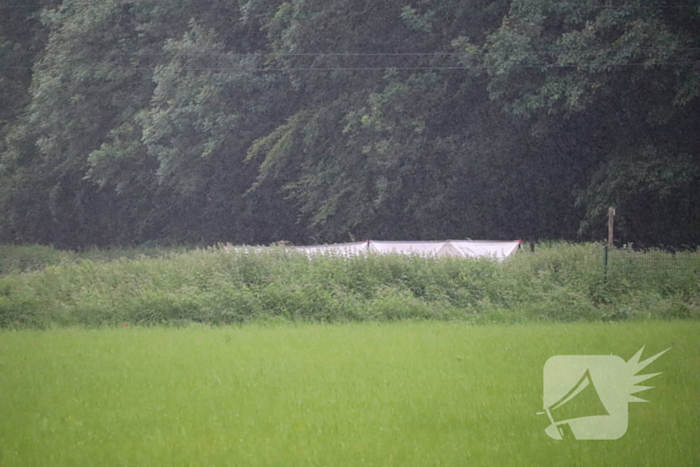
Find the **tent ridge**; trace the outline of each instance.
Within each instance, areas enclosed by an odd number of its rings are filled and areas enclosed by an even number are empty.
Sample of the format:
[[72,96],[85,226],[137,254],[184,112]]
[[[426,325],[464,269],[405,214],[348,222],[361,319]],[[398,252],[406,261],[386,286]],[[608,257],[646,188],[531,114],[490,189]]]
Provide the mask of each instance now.
[[455,240],[408,241],[367,240],[361,242],[341,243],[321,245],[299,246],[294,249],[310,254],[320,253],[347,256],[354,256],[366,253],[391,254],[398,254],[443,257],[486,258],[492,258],[500,261],[511,255],[520,245],[520,241]]

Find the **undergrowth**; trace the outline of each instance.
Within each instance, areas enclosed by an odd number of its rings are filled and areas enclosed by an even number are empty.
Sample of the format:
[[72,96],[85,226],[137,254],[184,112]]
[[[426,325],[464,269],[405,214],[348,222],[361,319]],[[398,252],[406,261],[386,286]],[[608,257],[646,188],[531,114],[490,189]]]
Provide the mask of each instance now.
[[322,256],[312,258],[284,249],[225,252],[214,248],[185,251],[147,250],[113,250],[82,253],[60,252],[47,247],[0,247],[0,327],[30,327],[179,324],[198,322],[216,325],[272,321],[331,322],[413,320],[457,320],[478,323],[498,322],[627,320],[632,319],[691,319],[700,317],[700,253],[679,253],[674,256],[676,267],[670,272],[659,272],[658,267],[646,264],[603,272],[602,246],[593,244],[556,244],[538,249],[535,254],[521,251],[501,263],[489,259],[427,258],[394,255],[345,258]]

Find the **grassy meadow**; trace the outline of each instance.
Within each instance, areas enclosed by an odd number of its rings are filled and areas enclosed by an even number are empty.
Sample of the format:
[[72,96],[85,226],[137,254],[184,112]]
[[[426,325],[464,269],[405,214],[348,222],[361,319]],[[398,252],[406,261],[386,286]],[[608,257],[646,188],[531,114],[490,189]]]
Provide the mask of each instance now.
[[[231,326],[64,328],[49,330],[0,330],[0,466],[327,466],[700,466],[700,325],[697,321],[586,323],[539,323],[473,326],[462,322],[445,323],[424,321],[395,323],[299,324]],[[643,345],[645,358],[672,347],[644,372],[661,373],[647,384],[655,388],[638,395],[651,403],[629,403],[629,429],[623,437],[614,441],[554,441],[543,432],[549,421],[542,415],[543,365],[551,355],[617,355],[628,361]]]

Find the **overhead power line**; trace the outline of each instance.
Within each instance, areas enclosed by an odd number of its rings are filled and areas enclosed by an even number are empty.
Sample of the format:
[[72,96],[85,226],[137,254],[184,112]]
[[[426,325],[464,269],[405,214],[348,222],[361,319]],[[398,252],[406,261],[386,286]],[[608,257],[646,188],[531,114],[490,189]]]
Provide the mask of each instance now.
[[[652,10],[697,9],[698,5],[689,4],[685,5],[641,5],[637,4],[619,5],[582,5],[578,2],[559,2],[555,5],[559,7],[566,6],[576,10],[625,10],[631,8],[642,10]],[[64,6],[87,6],[103,4],[107,2],[103,1],[87,1],[65,2],[55,6],[38,3],[31,3],[0,6],[0,9],[9,9],[32,8],[42,7],[53,8]],[[160,0],[158,1],[152,0],[144,1],[132,0],[130,1],[117,1],[112,3],[123,5],[133,5],[139,3],[147,3],[155,5],[162,5],[172,3],[172,2]],[[221,5],[225,8],[229,5]]]
[[[374,53],[352,52],[320,52],[298,53],[278,53],[274,52],[264,53],[242,53],[224,52],[216,54],[208,52],[202,52],[197,54],[204,56],[231,58],[236,57],[244,58],[249,57],[253,58],[258,57],[276,58],[305,57],[323,58],[328,57],[370,57],[374,58],[391,57],[456,57],[468,55],[479,55],[506,54],[511,53],[495,50],[472,52],[378,52]],[[604,48],[595,49],[585,48],[570,49],[559,51],[519,51],[518,54],[531,55],[559,55],[573,53],[613,53],[617,51],[628,53],[659,52],[695,52],[700,51],[700,47],[631,47],[622,49]],[[136,52],[107,52],[110,56],[139,57],[153,57],[172,56],[177,54],[172,52],[152,52],[148,53]],[[13,55],[35,55],[35,52],[21,50],[21,51],[9,50]],[[184,56],[194,56],[193,52],[187,52]]]
[[[489,69],[490,67],[483,65],[479,66],[412,66],[408,67],[392,66],[362,67],[294,67],[290,68],[260,67],[247,68],[243,67],[180,67],[183,71],[220,72],[230,71],[242,73],[251,72],[296,72],[303,71],[318,72],[341,71],[382,71],[395,70],[399,71],[412,70],[424,70],[428,71],[437,70],[454,70]],[[678,61],[676,62],[639,63],[606,63],[566,65],[550,64],[516,65],[510,65],[509,68],[554,69],[561,68],[597,68],[652,67],[663,66],[696,65],[697,61]],[[122,70],[145,71],[154,71],[159,67],[101,66],[81,67],[80,70],[103,71]],[[4,67],[4,69],[31,69],[34,67]]]

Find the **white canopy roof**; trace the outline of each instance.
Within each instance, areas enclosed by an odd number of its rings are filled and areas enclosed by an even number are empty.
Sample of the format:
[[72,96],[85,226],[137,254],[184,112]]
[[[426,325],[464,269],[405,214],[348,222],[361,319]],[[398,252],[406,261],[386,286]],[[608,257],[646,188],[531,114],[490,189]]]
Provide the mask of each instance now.
[[420,242],[402,241],[372,241],[296,247],[296,249],[311,255],[316,254],[326,254],[346,256],[353,256],[370,253],[389,254],[398,254],[440,257],[450,256],[457,257],[468,257],[472,258],[487,257],[502,260],[510,255],[519,247],[520,241],[496,241],[449,240],[445,241],[424,241]]

